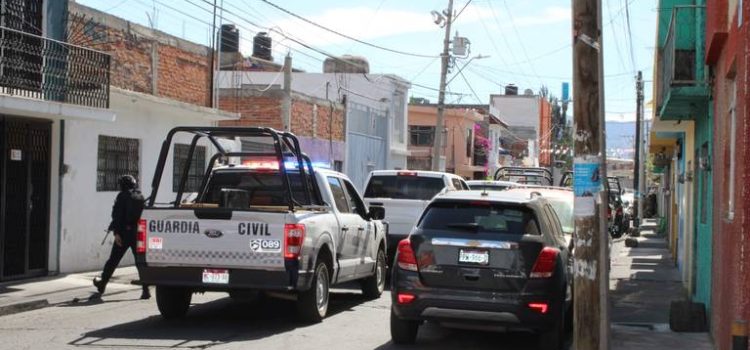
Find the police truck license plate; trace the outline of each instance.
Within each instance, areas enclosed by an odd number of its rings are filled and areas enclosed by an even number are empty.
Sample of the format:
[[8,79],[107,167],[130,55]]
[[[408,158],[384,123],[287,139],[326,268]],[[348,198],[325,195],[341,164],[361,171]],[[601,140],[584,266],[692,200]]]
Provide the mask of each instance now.
[[459,249],[459,263],[466,263],[483,265],[487,265],[489,262],[489,254],[487,251],[477,250],[469,250]]
[[228,270],[222,269],[203,269],[202,280],[203,283],[218,284],[228,284],[229,280],[229,274]]

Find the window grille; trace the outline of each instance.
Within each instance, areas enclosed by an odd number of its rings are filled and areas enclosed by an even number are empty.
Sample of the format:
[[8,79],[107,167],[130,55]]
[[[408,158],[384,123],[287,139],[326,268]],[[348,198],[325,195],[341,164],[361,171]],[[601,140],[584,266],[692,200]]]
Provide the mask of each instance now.
[[136,139],[99,135],[98,145],[97,166],[97,191],[119,191],[118,179],[124,175],[131,175],[137,179],[140,179],[140,140]]

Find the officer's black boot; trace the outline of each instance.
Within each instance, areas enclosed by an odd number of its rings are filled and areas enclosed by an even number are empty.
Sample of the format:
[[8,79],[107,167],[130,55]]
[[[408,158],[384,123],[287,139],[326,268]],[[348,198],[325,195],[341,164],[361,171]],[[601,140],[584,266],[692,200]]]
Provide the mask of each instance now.
[[93,285],[96,287],[99,294],[102,295],[104,292],[105,291],[107,282],[102,279],[98,277],[95,277],[93,280]]
[[142,293],[140,299],[145,300],[147,300],[151,298],[150,292],[148,286],[144,285],[143,287],[142,285]]

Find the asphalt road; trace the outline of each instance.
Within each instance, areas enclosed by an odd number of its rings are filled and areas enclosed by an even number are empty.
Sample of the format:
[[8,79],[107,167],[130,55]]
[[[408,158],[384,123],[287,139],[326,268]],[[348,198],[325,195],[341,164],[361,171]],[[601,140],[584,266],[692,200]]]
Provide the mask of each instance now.
[[154,300],[144,301],[138,300],[140,290],[104,296],[103,301],[70,303],[24,313],[0,317],[0,349],[114,349],[167,349],[384,349],[534,349],[535,336],[527,334],[505,334],[445,329],[432,323],[421,326],[416,346],[402,347],[391,344],[389,326],[390,297],[387,292],[378,300],[365,300],[356,289],[340,289],[332,293],[328,316],[321,324],[307,325],[297,321],[293,302],[269,298],[253,303],[242,303],[234,301],[219,292],[193,296],[193,304],[185,320],[167,321],[160,317]]

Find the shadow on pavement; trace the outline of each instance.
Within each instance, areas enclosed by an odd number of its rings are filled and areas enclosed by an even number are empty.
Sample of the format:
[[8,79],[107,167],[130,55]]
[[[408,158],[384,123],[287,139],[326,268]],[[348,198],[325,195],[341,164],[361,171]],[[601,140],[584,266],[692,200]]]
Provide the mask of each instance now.
[[[374,349],[379,350],[404,349],[434,349],[443,350],[464,349],[523,350],[531,350],[535,349],[539,337],[535,334],[530,333],[512,332],[506,333],[475,331],[445,328],[433,323],[425,323],[420,327],[417,340],[414,345],[398,345],[388,342]],[[566,343],[566,349],[570,348],[572,339],[568,339]]]
[[[242,303],[225,298],[205,303],[192,305],[185,318],[176,320],[165,320],[159,315],[88,332],[67,344],[75,346],[107,347],[164,348],[204,348],[237,341],[247,341],[256,340],[312,325],[298,321],[295,302],[267,297],[253,303]],[[342,312],[350,310],[355,306],[367,301],[360,293],[331,293],[328,313],[329,317]]]

